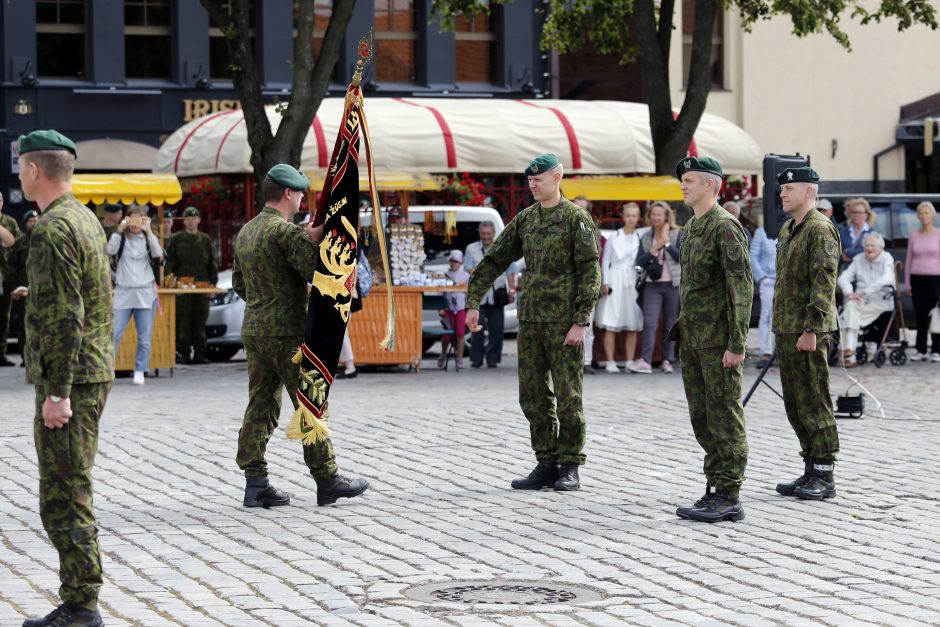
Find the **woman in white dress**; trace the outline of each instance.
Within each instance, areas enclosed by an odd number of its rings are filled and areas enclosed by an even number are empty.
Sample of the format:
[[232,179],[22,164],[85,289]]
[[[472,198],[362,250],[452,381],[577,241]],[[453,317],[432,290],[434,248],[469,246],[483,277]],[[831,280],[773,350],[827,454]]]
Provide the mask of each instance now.
[[604,346],[607,360],[605,370],[610,373],[620,372],[614,359],[615,332],[625,331],[625,345],[628,368],[632,364],[639,332],[643,327],[643,316],[637,301],[635,260],[639,249],[640,242],[637,230],[640,220],[640,209],[636,203],[628,203],[623,206],[623,228],[615,232],[605,244],[601,264],[602,281],[601,296],[597,306],[595,322],[598,327],[605,329]]

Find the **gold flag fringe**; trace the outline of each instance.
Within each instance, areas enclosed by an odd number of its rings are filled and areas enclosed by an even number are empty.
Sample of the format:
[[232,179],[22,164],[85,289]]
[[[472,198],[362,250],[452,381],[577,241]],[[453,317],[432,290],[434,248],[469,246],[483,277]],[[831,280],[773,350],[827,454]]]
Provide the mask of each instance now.
[[298,439],[302,441],[304,445],[312,445],[319,441],[325,440],[331,435],[325,419],[319,419],[308,409],[304,406],[300,405],[293,415],[291,421],[287,427],[285,436],[289,439]]
[[302,351],[299,347],[293,356],[292,355],[291,362],[294,364],[301,364],[303,356]]

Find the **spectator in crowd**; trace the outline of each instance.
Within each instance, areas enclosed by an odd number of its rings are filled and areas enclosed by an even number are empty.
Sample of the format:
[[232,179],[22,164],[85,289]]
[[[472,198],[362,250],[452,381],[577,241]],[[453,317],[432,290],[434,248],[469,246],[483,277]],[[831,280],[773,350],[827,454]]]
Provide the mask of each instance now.
[[38,211],[30,210],[23,215],[24,227],[24,233],[17,239],[13,248],[9,253],[13,259],[11,264],[14,269],[14,282],[16,286],[10,295],[19,320],[18,338],[17,339],[21,357],[21,367],[25,367],[26,363],[25,353],[26,339],[26,327],[25,320],[26,300],[28,293],[27,263],[31,231],[39,219]]
[[[933,224],[937,214],[934,204],[922,201],[917,207],[917,217],[921,225],[919,229],[912,231],[909,236],[905,270],[905,293],[912,298],[915,311],[917,330],[915,348],[915,354],[911,357],[911,361],[922,361],[928,359],[927,350],[927,335],[930,324],[930,313],[940,299],[940,230]],[[932,362],[940,362],[940,334],[931,334],[931,352],[929,358]]]
[[164,242],[168,242],[172,235],[174,217],[175,219],[174,213],[172,209],[165,209],[163,213],[162,234]]
[[[593,324],[595,317],[595,311],[591,311],[591,316],[592,324],[585,328],[584,349],[584,374],[597,374],[594,367],[593,348],[594,341]],[[606,240],[600,233],[599,224],[600,220],[597,216],[593,216],[591,202],[584,196],[579,194],[572,202],[586,211],[593,219],[598,235],[598,249],[603,255],[603,250]]]
[[[358,250],[358,258],[356,270],[356,279],[353,285],[350,309],[350,315],[363,309],[362,300],[367,297],[371,290],[373,282],[373,274],[365,252],[361,245]],[[354,354],[350,337],[349,326],[347,323],[339,359],[341,368],[336,373],[335,379],[352,379],[358,376],[354,360]]]
[[777,238],[768,238],[764,227],[758,227],[749,246],[752,270],[754,281],[759,290],[760,304],[760,314],[758,331],[760,358],[757,364],[758,369],[766,367],[774,351],[774,337],[772,331],[773,302],[776,279],[776,260]]
[[[723,208],[734,216],[740,223],[740,207],[737,201],[731,201],[724,204]],[[744,228],[744,234],[747,239],[749,247],[752,240],[752,235],[750,231],[746,228]]]
[[[679,262],[679,230],[676,225],[673,209],[666,202],[658,201],[651,204],[647,212],[646,221],[652,229],[641,237],[641,251],[638,255],[636,265],[651,271],[643,286],[642,302],[643,322],[642,357],[627,369],[633,373],[648,374],[652,372],[651,362],[661,313],[665,312],[664,336],[675,323],[678,316],[679,296],[679,286],[681,270]],[[672,374],[676,342],[663,341],[661,369],[664,374]],[[651,268],[658,268],[660,272],[657,278]]]
[[[865,236],[863,243],[863,254],[856,256],[848,267],[838,277],[838,286],[844,297],[842,316],[842,343],[845,367],[853,367],[857,366],[856,351],[860,329],[874,322],[882,313],[891,311],[894,306],[892,288],[895,283],[894,260],[890,253],[884,251],[885,243],[883,237],[874,231]],[[874,343],[870,343],[869,354],[874,354]]]
[[[449,307],[443,311],[443,315],[450,328],[454,330],[455,340],[456,367],[459,371],[465,367],[463,361],[466,331],[466,313],[465,308],[466,296],[465,292],[444,292]],[[453,281],[454,285],[468,285],[470,276],[463,268],[464,255],[458,250],[452,250],[448,256],[449,268],[444,274]],[[439,368],[444,368],[450,341],[449,336],[445,335],[441,337],[442,350],[437,363]]]
[[[470,341],[470,361],[472,367],[479,368],[485,361],[488,367],[495,368],[501,361],[505,320],[504,307],[515,298],[514,292],[509,289],[510,282],[508,273],[502,273],[494,282],[481,299],[480,313],[483,329],[472,334]],[[478,228],[479,240],[468,245],[464,253],[464,269],[471,274],[492,245],[495,238],[495,226],[492,221],[486,220],[481,222]]]
[[144,385],[150,357],[152,328],[157,301],[157,293],[153,260],[158,260],[164,255],[159,242],[153,233],[146,205],[133,205],[127,209],[127,216],[117,227],[108,242],[107,253],[113,257],[115,266],[114,317],[114,347],[117,354],[125,328],[133,315],[137,333],[137,346],[133,382],[137,385]]
[[16,240],[21,235],[19,227],[15,219],[2,213],[3,203],[3,197],[0,193],[0,247],[0,367],[15,366],[14,362],[10,361],[6,356],[10,314],[12,302],[11,293],[15,289],[14,280],[15,271],[11,264],[11,252]]
[[118,203],[109,203],[104,205],[104,215],[102,220],[102,224],[107,241],[110,241],[112,234],[116,232],[118,226],[124,218],[124,206]]
[[637,231],[640,221],[640,207],[635,203],[623,204],[622,215],[623,227],[615,232],[606,243],[602,253],[601,266],[602,284],[595,319],[597,326],[605,330],[604,343],[606,362],[605,371],[612,374],[620,372],[615,360],[615,334],[623,331],[627,369],[633,367],[638,335],[643,328],[643,314],[638,303],[636,287],[636,260],[640,247],[640,237]]
[[875,216],[867,200],[863,198],[853,198],[846,201],[845,208],[847,215],[847,224],[840,229],[840,235],[842,251],[841,260],[843,266],[848,264],[863,251],[863,239],[865,234],[873,230]]
[[833,207],[831,203],[828,199],[821,198],[817,200],[817,204],[816,209],[826,217],[831,220],[833,220]]

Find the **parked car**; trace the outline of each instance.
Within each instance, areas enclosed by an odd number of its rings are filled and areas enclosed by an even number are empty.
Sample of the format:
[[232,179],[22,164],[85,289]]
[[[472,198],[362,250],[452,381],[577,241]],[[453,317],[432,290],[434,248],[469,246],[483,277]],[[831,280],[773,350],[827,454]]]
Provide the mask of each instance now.
[[217,287],[228,290],[223,294],[213,295],[210,300],[210,310],[206,325],[207,345],[207,357],[213,361],[227,361],[242,349],[241,328],[244,315],[245,303],[235,292],[232,286],[232,269],[219,272]]

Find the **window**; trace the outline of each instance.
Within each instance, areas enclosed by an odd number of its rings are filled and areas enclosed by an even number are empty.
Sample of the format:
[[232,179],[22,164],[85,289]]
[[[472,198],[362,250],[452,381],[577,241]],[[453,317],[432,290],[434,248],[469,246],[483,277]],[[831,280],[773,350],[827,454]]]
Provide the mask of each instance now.
[[415,78],[416,41],[414,1],[410,0],[375,0],[376,80],[382,82],[413,83]]
[[456,56],[457,61],[456,72],[456,82],[485,83],[494,83],[494,71],[496,55],[496,39],[493,27],[493,15],[489,12],[479,15],[472,21],[462,16],[456,17],[455,24]]
[[37,72],[39,76],[64,78],[85,78],[87,61],[86,40],[86,29],[87,9],[85,0],[59,0],[57,1],[40,1],[36,2],[37,40]]
[[[221,28],[216,27],[210,23],[209,33],[210,37],[210,78],[216,80],[231,80],[233,76],[231,59],[226,40]],[[256,13],[254,0],[248,0],[249,36],[252,50],[255,48]],[[225,3],[225,11],[231,16],[231,0]]]
[[126,75],[127,79],[170,79],[172,74],[171,9],[170,0],[125,0],[124,6],[125,18],[125,55]]
[[[724,25],[724,11],[719,7],[716,12],[716,17],[712,41],[710,64],[710,70],[712,82],[712,87],[720,89],[724,87],[724,43],[723,39]],[[683,78],[683,89],[687,85],[690,70],[695,11],[695,0],[683,0],[682,7]]]

